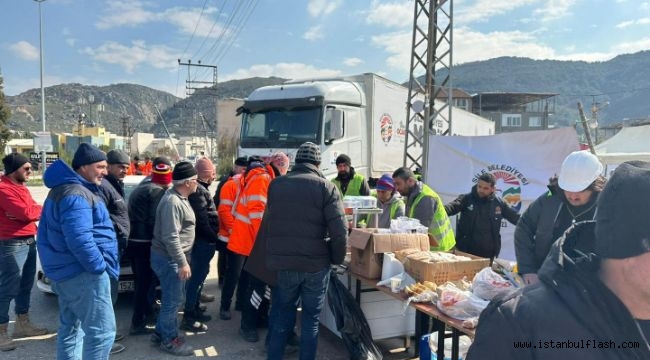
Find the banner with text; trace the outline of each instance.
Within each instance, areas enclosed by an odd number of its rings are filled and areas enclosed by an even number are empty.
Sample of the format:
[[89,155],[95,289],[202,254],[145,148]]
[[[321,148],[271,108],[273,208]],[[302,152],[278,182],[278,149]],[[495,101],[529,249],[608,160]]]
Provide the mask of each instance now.
[[[548,130],[517,132],[487,136],[431,136],[429,142],[428,164],[426,178],[428,183],[442,198],[445,204],[454,199],[460,194],[468,193],[476,182],[481,173],[490,172],[497,178],[496,186],[498,195],[521,214],[530,203],[546,191],[549,178],[559,172],[562,162],[567,155],[579,149],[576,132],[573,127]],[[513,235],[515,226],[504,220],[501,231],[502,239],[502,248],[499,258],[515,260]]]

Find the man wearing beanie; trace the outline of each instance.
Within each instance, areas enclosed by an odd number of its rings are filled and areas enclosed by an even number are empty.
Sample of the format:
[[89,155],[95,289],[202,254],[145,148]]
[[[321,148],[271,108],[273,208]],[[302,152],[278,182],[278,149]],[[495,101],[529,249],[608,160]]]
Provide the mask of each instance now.
[[351,158],[345,154],[340,154],[336,160],[336,164],[338,173],[337,177],[332,180],[343,196],[366,196],[370,195],[370,188],[365,178],[360,174],[356,174],[354,167],[351,166]]
[[[467,359],[596,359],[650,359],[650,283],[648,277],[650,268],[650,162],[630,161],[618,166],[598,198],[598,210],[595,221],[586,221],[575,224],[553,245],[539,272],[539,283],[492,302],[481,314],[474,342],[467,355]],[[518,344],[530,343],[530,347],[514,348]]]
[[319,170],[321,159],[318,145],[308,142],[301,145],[296,154],[295,165],[289,174],[278,178],[271,182],[268,192],[268,203],[257,240],[266,244],[266,265],[270,271],[277,272],[276,281],[272,286],[272,295],[269,333],[267,341],[268,347],[268,359],[282,359],[287,344],[296,321],[296,304],[299,298],[302,306],[300,345],[300,359],[315,359],[317,348],[319,321],[330,273],[330,266],[343,263],[347,238],[347,224],[339,191]]
[[32,170],[31,165],[26,157],[13,152],[2,159],[4,166],[4,174],[0,180],[0,237],[0,351],[6,351],[16,349],[16,344],[8,334],[9,312],[10,302],[14,300],[14,310],[16,317],[14,325],[13,338],[19,338],[46,334],[47,330],[34,327],[30,322],[28,314],[30,306],[29,300],[36,272],[36,250],[35,235],[37,230],[36,221],[40,219],[42,207],[36,203],[26,185]]
[[525,284],[531,284],[537,282],[537,272],[544,261],[554,241],[563,235],[566,230],[574,223],[594,219],[597,212],[597,199],[600,192],[604,187],[606,180],[602,175],[603,171],[603,166],[597,157],[588,151],[575,151],[568,155],[563,162],[559,176],[554,176],[549,180],[548,191],[536,199],[524,212],[515,229],[514,239],[516,256],[519,272],[523,277]]
[[116,335],[115,317],[111,300],[110,279],[117,280],[119,273],[118,250],[116,235],[106,206],[99,196],[99,187],[107,171],[106,155],[93,145],[81,143],[75,153],[72,162],[73,170],[62,160],[55,161],[45,172],[43,178],[45,185],[51,189],[44,203],[38,230],[37,247],[45,275],[52,281],[52,287],[58,298],[60,322],[57,339],[57,359],[83,358],[88,359],[107,359]]
[[[196,218],[195,240],[191,252],[191,261],[190,265],[192,277],[187,281],[184,312],[181,328],[185,330],[196,331],[201,322],[209,321],[211,317],[202,313],[199,307],[200,298],[206,298],[207,294],[202,295],[203,286],[210,269],[210,262],[214,256],[216,250],[223,251],[226,245],[217,238],[219,229],[217,211],[209,188],[215,177],[215,169],[211,160],[207,158],[201,158],[195,163],[198,185],[196,191],[190,195],[188,199]],[[211,301],[216,299],[213,295]]]
[[390,174],[383,174],[377,182],[376,189],[377,207],[383,210],[381,214],[377,215],[368,215],[368,224],[372,227],[375,222],[374,217],[378,217],[377,222],[377,227],[382,228],[390,228],[390,221],[405,214],[405,205],[395,188],[394,182]]
[[172,182],[172,168],[169,159],[164,156],[154,158],[152,166],[152,174],[150,178],[146,178],[134,189],[129,198],[128,209],[130,224],[130,231],[127,251],[131,261],[131,265],[135,278],[135,290],[133,302],[133,311],[129,335],[138,335],[151,333],[147,326],[155,324],[154,313],[155,291],[158,281],[151,267],[150,261],[151,255],[151,245],[156,217],[156,210],[161,198]]
[[[126,247],[130,228],[130,224],[128,216],[128,206],[124,199],[124,185],[123,181],[127,173],[129,166],[129,156],[121,150],[115,149],[107,152],[107,174],[102,181],[99,194],[106,205],[114,227],[118,244],[118,262],[119,262]],[[111,295],[114,307],[118,297],[118,280],[111,280]],[[110,354],[116,354],[125,350],[125,346],[116,342],[113,345]],[[123,335],[117,333],[116,341],[123,339]]]
[[461,251],[485,258],[495,259],[499,254],[501,247],[501,238],[500,231],[503,218],[515,226],[519,219],[519,214],[513,209],[496,194],[496,177],[491,173],[484,173],[479,176],[476,184],[472,188],[470,193],[460,195],[453,201],[445,205],[445,210],[450,217],[460,213],[460,217],[457,221],[456,240],[456,248]]
[[[190,252],[194,243],[196,219],[188,198],[198,188],[197,173],[192,163],[184,161],[176,164],[172,173],[172,187],[166,191],[158,205],[151,250],[151,267],[159,279],[162,293],[160,311],[154,332],[151,339],[153,343],[160,342],[160,350],[179,356],[188,356],[193,354],[193,348],[185,342],[184,338],[178,335],[177,312],[183,301],[185,285],[186,281],[192,276],[189,260]],[[206,331],[208,327],[201,323],[196,323],[192,331]]]

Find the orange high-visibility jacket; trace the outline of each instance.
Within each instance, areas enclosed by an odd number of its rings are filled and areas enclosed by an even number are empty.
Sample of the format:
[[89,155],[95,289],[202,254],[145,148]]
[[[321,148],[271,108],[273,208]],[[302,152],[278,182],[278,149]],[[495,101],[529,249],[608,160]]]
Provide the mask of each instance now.
[[150,160],[146,162],[145,162],[142,175],[149,176],[151,175],[153,165],[151,160]]
[[259,229],[267,201],[267,194],[269,185],[271,181],[275,176],[271,167],[268,165],[263,168],[255,168],[249,171],[240,181],[240,189],[239,194],[234,202],[233,209],[234,222],[232,231],[227,248],[240,255],[249,256]]
[[218,238],[224,242],[228,242],[234,222],[234,218],[232,210],[234,202],[238,193],[241,175],[238,174],[228,178],[222,187],[219,198],[219,205],[217,210],[219,221],[219,229]]

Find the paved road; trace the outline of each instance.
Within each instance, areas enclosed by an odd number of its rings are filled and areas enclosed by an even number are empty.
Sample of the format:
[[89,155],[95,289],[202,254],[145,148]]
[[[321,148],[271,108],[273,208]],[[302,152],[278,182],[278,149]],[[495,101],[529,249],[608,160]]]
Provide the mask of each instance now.
[[[195,347],[195,357],[217,357],[223,359],[265,359],[263,340],[266,333],[265,329],[260,330],[261,343],[248,343],[242,340],[238,334],[240,314],[234,311],[232,320],[226,321],[218,319],[218,302],[208,303],[207,313],[215,318],[206,324],[210,327],[208,332],[200,334],[186,334],[188,343]],[[20,347],[13,351],[0,353],[0,360],[45,359],[54,359],[56,348],[55,334],[46,336],[19,340]],[[34,286],[30,314],[34,323],[40,326],[44,326],[53,331],[58,328],[58,306],[56,296],[42,293]],[[175,359],[176,357],[163,353],[157,348],[150,345],[149,336],[128,336],[121,342],[127,349],[122,353],[114,355],[112,359],[138,360],[143,359]],[[318,360],[341,360],[350,358],[342,341],[326,329],[321,326]],[[130,321],[132,297],[130,293],[120,295],[116,308],[118,332],[127,334]],[[406,359],[410,357],[404,352],[392,353],[390,349],[398,347],[401,343],[398,338],[380,343],[386,354],[385,359]],[[212,261],[210,274],[205,287],[206,292],[220,296],[216,278],[216,262]],[[29,187],[36,201],[42,202],[48,193],[45,187]],[[14,314],[12,308],[9,314]],[[298,358],[294,355],[288,358]]]

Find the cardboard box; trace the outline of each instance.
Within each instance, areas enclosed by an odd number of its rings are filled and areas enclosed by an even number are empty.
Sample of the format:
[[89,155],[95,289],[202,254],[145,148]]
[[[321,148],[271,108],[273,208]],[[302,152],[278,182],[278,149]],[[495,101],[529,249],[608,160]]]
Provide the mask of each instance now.
[[354,273],[370,279],[375,279],[381,277],[383,253],[395,251],[410,248],[416,248],[422,250],[428,250],[430,246],[427,234],[381,234],[377,233],[377,229],[352,229],[349,240],[351,255],[350,266],[350,270]]
[[480,270],[490,265],[490,260],[469,254],[457,250],[451,252],[457,255],[464,256],[471,258],[469,261],[449,262],[443,262],[429,263],[424,261],[413,259],[407,259],[404,263],[405,271],[417,281],[431,281],[437,284],[442,284],[447,281],[461,280],[464,276],[471,282],[473,278]]

